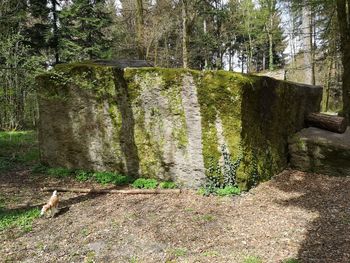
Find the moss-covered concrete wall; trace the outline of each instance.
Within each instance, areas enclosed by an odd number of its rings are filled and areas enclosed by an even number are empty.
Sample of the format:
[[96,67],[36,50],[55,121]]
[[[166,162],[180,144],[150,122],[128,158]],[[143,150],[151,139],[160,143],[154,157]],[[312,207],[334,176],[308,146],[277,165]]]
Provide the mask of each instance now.
[[287,143],[288,137],[303,127],[305,113],[319,110],[322,90],[318,87],[289,83],[268,78],[221,71],[196,71],[180,69],[142,68],[121,70],[114,67],[86,63],[59,66],[49,73],[38,78],[40,119],[39,126],[39,135],[42,161],[52,166],[61,166],[94,170],[115,170],[136,176],[151,177],[175,181],[188,187],[197,187],[203,183],[207,176],[222,176],[224,163],[223,153],[229,153],[240,187],[246,188],[258,181],[266,180],[286,167],[288,159]]

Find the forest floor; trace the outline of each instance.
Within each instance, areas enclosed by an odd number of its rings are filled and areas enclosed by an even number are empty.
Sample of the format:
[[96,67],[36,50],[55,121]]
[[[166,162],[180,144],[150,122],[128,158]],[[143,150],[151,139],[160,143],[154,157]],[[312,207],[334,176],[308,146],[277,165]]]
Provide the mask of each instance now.
[[[261,184],[248,193],[233,197],[201,196],[193,191],[185,191],[180,194],[150,195],[89,194],[61,193],[60,213],[51,219],[37,217],[39,209],[52,194],[39,190],[43,187],[102,187],[90,182],[79,182],[71,178],[56,178],[41,174],[33,174],[29,165],[17,165],[9,169],[1,169],[0,163],[0,262],[234,262],[240,263],[277,262],[299,262],[350,263],[350,177],[330,177],[322,175],[304,173],[292,170],[286,170],[269,181]],[[9,222],[17,222],[11,226]]]

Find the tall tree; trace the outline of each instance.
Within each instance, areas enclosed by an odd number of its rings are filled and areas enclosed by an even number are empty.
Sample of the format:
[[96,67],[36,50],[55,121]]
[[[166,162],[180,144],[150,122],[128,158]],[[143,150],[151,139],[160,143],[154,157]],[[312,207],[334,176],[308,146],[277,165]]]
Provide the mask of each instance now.
[[69,61],[102,58],[107,58],[109,55],[109,45],[111,41],[110,36],[106,33],[111,24],[111,17],[106,8],[105,1],[101,0],[89,1],[91,0],[73,0],[71,4],[64,7],[60,14],[61,33],[60,46],[60,50],[63,61]]
[[143,33],[144,27],[143,29],[144,24],[143,5],[143,0],[136,0],[137,11],[136,14],[137,35],[137,41],[138,51],[138,55],[139,59],[144,59],[145,57],[143,45]]
[[337,13],[341,43],[341,47],[343,70],[342,84],[343,104],[343,113],[348,120],[350,120],[350,0],[336,0]]

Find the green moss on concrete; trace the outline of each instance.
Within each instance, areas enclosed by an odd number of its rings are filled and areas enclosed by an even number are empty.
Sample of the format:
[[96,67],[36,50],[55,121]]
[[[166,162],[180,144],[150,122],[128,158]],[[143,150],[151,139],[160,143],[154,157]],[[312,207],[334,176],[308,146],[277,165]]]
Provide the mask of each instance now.
[[[220,119],[222,123],[224,141],[232,157],[232,163],[242,155],[241,148],[241,115],[242,93],[242,86],[249,85],[252,81],[249,77],[239,74],[222,71],[214,72],[204,72],[197,80],[198,90],[198,97],[201,107],[202,125],[203,147],[203,153],[205,168],[209,177],[214,172],[216,177],[222,156],[221,149],[218,138],[218,132],[215,123]],[[244,175],[238,174],[239,178]]]
[[[222,176],[220,168],[222,162],[221,143],[225,144],[232,158],[232,163],[243,157],[237,172],[239,185],[245,189],[259,181],[267,180],[287,166],[287,137],[302,127],[306,105],[299,102],[305,99],[305,93],[291,84],[266,78],[221,71],[209,71],[203,72],[181,69],[146,68],[124,69],[124,79],[127,85],[127,103],[131,108],[130,112],[135,121],[133,128],[142,177],[164,177],[169,170],[164,159],[165,147],[169,141],[186,156],[188,141],[188,128],[182,98],[184,83],[184,77],[189,75],[194,79],[197,90],[201,119],[203,160],[207,175]],[[38,78],[41,85],[40,95],[43,100],[50,101],[60,100],[65,105],[69,105],[71,96],[77,97],[79,93],[88,101],[92,100],[97,103],[96,123],[100,128],[99,134],[104,138],[109,138],[108,131],[102,128],[108,117],[113,127],[112,145],[120,161],[123,157],[120,145],[121,126],[124,122],[116,101],[118,97],[118,89],[115,79],[115,68],[86,62],[57,66],[53,71]],[[222,127],[222,132],[218,131],[218,122]],[[171,123],[171,134],[169,134],[169,123]],[[122,160],[118,165],[123,169]]]

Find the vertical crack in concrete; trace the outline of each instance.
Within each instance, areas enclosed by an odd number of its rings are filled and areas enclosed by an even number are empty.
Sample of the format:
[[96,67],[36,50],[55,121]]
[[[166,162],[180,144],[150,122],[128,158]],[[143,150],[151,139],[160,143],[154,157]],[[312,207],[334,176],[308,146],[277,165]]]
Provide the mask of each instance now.
[[132,109],[131,103],[129,99],[128,88],[127,84],[124,78],[124,74],[123,70],[119,69],[114,69],[113,72],[116,91],[116,98],[117,106],[121,114],[122,120],[122,125],[120,133],[120,146],[125,158],[126,169],[128,174],[134,176],[139,176],[139,161],[138,150],[135,141],[135,136],[134,132],[135,122]]

